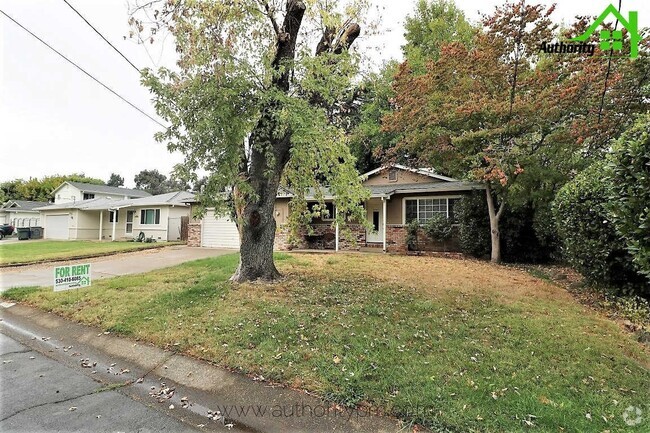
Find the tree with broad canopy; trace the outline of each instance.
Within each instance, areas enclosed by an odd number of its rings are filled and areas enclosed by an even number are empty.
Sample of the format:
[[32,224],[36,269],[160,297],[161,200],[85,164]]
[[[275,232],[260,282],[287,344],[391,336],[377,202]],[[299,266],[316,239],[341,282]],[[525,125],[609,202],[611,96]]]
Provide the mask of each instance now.
[[240,236],[240,262],[232,281],[275,280],[280,276],[273,261],[275,231],[274,204],[281,183],[296,193],[291,203],[290,224],[294,229],[310,218],[305,196],[311,190],[322,203],[324,184],[336,198],[336,221],[345,233],[345,222],[362,217],[361,203],[366,195],[354,166],[343,129],[331,120],[340,112],[339,104],[357,73],[360,56],[350,48],[361,33],[361,21],[369,5],[366,0],[231,0],[225,1],[168,0],[136,3],[131,11],[132,36],[137,35],[142,40],[152,40],[166,30],[174,36],[178,55],[177,67],[143,71],[143,83],[153,94],[157,112],[170,125],[155,136],[171,150],[185,154],[185,162],[175,168],[176,174],[191,182],[198,180],[197,171],[204,170],[210,173],[200,196],[203,205],[213,207],[222,215],[231,212],[236,218]]

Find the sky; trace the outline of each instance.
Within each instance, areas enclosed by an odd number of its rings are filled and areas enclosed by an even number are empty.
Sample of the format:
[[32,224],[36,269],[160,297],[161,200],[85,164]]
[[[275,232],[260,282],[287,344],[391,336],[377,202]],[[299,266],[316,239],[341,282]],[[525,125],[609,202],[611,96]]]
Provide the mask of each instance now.
[[[127,187],[134,187],[134,175],[144,169],[156,169],[168,175],[175,164],[182,162],[182,155],[169,153],[164,145],[155,141],[153,136],[161,127],[122,101],[0,14],[0,150],[0,182],[18,178],[26,179],[48,175],[78,173],[105,180],[114,172],[123,176]],[[140,85],[138,73],[72,11],[63,0],[2,0],[0,9],[12,17],[129,101],[156,119],[149,91]],[[128,35],[128,0],[67,0],[138,68],[168,66],[174,62],[172,37],[153,45],[139,44],[123,37]],[[376,47],[370,54],[374,64],[402,58],[401,47],[404,43],[403,26],[405,17],[413,11],[416,0],[372,0],[382,13],[378,35],[359,39],[359,47]],[[575,15],[597,15],[611,2],[606,0],[557,0],[556,22],[570,22]],[[490,13],[502,0],[463,0],[456,3],[471,21],[478,21],[481,12]],[[638,10],[640,27],[650,26],[650,0],[623,0],[622,11]],[[548,5],[554,2],[548,0],[537,0]]]

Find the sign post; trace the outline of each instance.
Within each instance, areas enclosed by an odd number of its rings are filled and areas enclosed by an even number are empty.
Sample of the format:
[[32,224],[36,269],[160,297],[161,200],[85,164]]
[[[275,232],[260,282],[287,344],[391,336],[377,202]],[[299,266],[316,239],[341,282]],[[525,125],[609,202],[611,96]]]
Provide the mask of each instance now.
[[54,269],[54,292],[86,287],[91,286],[91,264],[83,264],[81,265],[71,265],[56,267]]

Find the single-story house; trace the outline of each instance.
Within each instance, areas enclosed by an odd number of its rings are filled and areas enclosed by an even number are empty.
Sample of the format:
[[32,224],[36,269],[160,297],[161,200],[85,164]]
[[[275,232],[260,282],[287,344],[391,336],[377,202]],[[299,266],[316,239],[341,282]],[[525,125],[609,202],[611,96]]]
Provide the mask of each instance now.
[[18,200],[9,200],[0,207],[0,224],[10,224],[15,227],[32,227],[39,226],[40,222],[40,216],[39,212],[36,208],[47,205],[47,202]]
[[[326,189],[324,200],[330,217],[313,219],[311,226],[312,234],[303,233],[298,243],[289,244],[289,232],[286,225],[289,213],[289,203],[294,194],[282,187],[277,196],[275,206],[275,216],[278,229],[276,235],[276,250],[284,250],[293,248],[344,249],[363,247],[376,247],[386,251],[406,251],[406,224],[415,219],[423,223],[437,213],[453,219],[455,203],[464,195],[476,190],[482,190],[483,186],[476,183],[461,181],[441,175],[430,169],[418,169],[396,164],[378,168],[362,175],[363,185],[369,189],[370,197],[364,204],[367,221],[373,229],[367,230],[363,224],[349,224],[356,242],[353,243],[339,236],[339,232],[333,222],[335,211],[335,197],[328,194]],[[189,225],[189,245],[206,247],[239,248],[239,237],[236,225],[228,217],[215,218],[214,212],[208,211],[201,220],[192,220]]]
[[[193,199],[193,194],[182,191],[152,196],[143,191],[120,188],[82,184],[81,189],[75,181],[67,183],[80,191],[75,191],[64,186],[55,190],[55,203],[39,208],[44,229],[44,238],[70,240],[89,239],[108,240],[131,239],[143,232],[145,237],[163,241],[181,240],[181,227],[183,218],[189,219],[190,207],[186,201]],[[83,199],[84,194],[95,194],[94,198]],[[67,201],[70,197],[75,197],[74,201]],[[67,200],[57,203],[56,200]]]

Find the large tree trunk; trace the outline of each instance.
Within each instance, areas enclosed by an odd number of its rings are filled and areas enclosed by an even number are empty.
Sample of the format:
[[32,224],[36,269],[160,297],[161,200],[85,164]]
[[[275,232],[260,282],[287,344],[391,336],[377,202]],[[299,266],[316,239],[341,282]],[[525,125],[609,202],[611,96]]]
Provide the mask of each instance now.
[[489,182],[486,187],[486,197],[488,208],[490,223],[491,247],[491,261],[494,263],[500,263],[502,259],[501,254],[500,233],[499,222],[505,208],[505,200],[501,201],[498,212],[495,209],[495,205],[491,187],[490,187]]
[[[274,218],[274,207],[281,176],[289,160],[291,145],[291,130],[280,136],[276,113],[282,108],[279,102],[272,101],[263,109],[259,120],[250,137],[250,155],[242,154],[240,165],[240,175],[250,186],[251,191],[234,191],[234,198],[240,236],[240,263],[231,280],[237,282],[260,280],[271,281],[280,277],[273,260],[273,250],[276,231],[276,222]],[[281,27],[275,22],[270,6],[264,2],[277,36],[276,51],[272,66],[275,72],[271,85],[285,94],[290,91],[297,37],[299,32],[306,7],[302,0],[287,0],[286,13]],[[328,51],[335,53],[340,53],[351,45],[361,32],[358,24],[349,24],[336,41],[333,40],[335,33],[332,29],[326,29],[317,49],[317,54]],[[310,103],[318,104],[317,98],[312,96]]]

